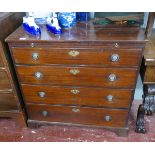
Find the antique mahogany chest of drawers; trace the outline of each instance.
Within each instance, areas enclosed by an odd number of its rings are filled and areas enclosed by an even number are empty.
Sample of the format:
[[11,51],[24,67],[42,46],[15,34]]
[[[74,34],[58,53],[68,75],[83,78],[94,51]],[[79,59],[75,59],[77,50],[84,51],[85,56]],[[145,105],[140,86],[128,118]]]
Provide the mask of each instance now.
[[18,123],[21,127],[26,127],[25,114],[23,111],[22,101],[18,91],[18,88],[16,87],[14,69],[10,66],[12,66],[12,64],[9,58],[10,58],[10,56],[8,50],[9,50],[7,45],[4,40],[5,40],[5,38],[17,28],[22,22],[22,18],[24,15],[24,13],[0,13],[0,117],[14,118]]
[[33,37],[23,31],[22,27],[19,28],[6,39],[9,44],[10,49],[15,68],[17,73],[18,79],[25,103],[28,117],[28,125],[37,124],[56,124],[81,125],[107,128],[116,131],[117,134],[123,136],[127,135],[128,127],[127,123],[131,104],[133,99],[133,95],[141,61],[142,52],[145,42],[144,32],[138,28],[130,27],[109,27],[104,28],[99,26],[95,26],[91,23],[87,24],[80,24],[80,23],[70,30],[64,30],[62,35],[56,36],[47,31],[43,25],[41,28],[41,37]]

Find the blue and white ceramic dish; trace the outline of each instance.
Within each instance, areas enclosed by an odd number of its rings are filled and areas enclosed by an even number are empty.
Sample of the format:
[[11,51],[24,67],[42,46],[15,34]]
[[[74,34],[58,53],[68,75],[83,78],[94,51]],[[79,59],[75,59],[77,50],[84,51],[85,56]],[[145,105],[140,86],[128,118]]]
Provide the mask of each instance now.
[[76,24],[76,13],[74,12],[60,12],[58,15],[58,20],[61,27],[66,29],[74,27]]

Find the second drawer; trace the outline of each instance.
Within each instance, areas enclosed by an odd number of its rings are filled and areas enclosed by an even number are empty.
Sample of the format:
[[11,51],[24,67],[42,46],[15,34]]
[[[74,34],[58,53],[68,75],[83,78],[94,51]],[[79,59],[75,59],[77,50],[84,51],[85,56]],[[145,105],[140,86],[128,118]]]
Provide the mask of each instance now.
[[28,84],[40,84],[61,85],[68,85],[73,86],[71,85],[82,86],[91,86],[119,88],[123,87],[124,88],[133,88],[135,85],[137,73],[137,69],[135,68],[105,68],[85,67],[74,67],[54,66],[17,66],[17,69],[21,83]]
[[98,88],[74,87],[70,87],[52,86],[48,86],[28,85],[22,85],[22,88],[26,102],[29,103],[52,104],[51,105],[57,104],[62,105],[71,105],[90,106],[106,107],[121,108],[128,108],[130,105],[132,94],[132,90],[124,89],[110,89]]

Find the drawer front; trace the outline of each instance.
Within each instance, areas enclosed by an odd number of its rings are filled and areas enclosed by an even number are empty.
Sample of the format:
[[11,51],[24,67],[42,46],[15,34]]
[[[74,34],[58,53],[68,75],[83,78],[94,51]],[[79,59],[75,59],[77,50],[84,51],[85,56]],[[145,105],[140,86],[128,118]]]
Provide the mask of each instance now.
[[24,94],[25,100],[28,103],[33,103],[37,104],[38,103],[55,105],[53,104],[66,105],[78,105],[82,106],[83,105],[88,106],[105,107],[124,108],[128,108],[130,105],[131,100],[132,92],[131,90],[123,89],[111,89],[95,88],[75,87],[69,87],[51,86],[23,85],[22,84],[22,89]]
[[116,110],[118,109],[113,110],[100,108],[86,108],[70,107],[56,106],[38,105],[27,105],[28,117],[28,119],[33,120],[43,121],[60,123],[69,123],[87,125],[101,126],[118,127],[125,127],[127,122],[128,110]]
[[18,109],[17,104],[17,103],[13,94],[9,93],[0,93],[0,111],[3,111],[16,110]]
[[137,66],[139,65],[139,61],[141,57],[141,50],[135,49],[112,50],[104,49],[77,49],[37,49],[33,48],[29,49],[13,48],[13,55],[16,63],[19,64],[68,64],[87,65],[98,65],[127,66]]
[[1,70],[0,71],[0,90],[4,90],[9,89],[11,88],[9,80],[6,72]]
[[18,66],[17,69],[21,83],[36,84],[41,84],[62,85],[66,85],[87,86],[93,86],[114,87],[124,87],[133,88],[135,84],[137,70],[136,69],[122,68],[108,68],[78,67],[71,67],[41,66]]

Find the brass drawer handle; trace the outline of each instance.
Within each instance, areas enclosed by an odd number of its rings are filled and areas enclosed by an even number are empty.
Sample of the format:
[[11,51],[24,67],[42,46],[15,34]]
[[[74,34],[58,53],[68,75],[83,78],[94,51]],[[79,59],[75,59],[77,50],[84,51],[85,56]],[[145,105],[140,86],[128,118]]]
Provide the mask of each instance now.
[[80,73],[81,72],[77,69],[70,69],[70,73],[74,75],[76,75]]
[[109,102],[113,101],[113,97],[114,98],[112,95],[108,95],[107,98],[107,99]]
[[48,116],[49,112],[48,114],[48,111],[44,110],[43,112],[42,110],[42,114],[44,117]]
[[35,75],[36,79],[41,79],[43,76],[44,75],[40,72],[36,72]]
[[73,107],[72,111],[78,113],[76,112],[80,112],[80,109],[74,108]]
[[114,46],[117,48],[119,47],[119,44],[117,43],[116,42]]
[[111,61],[113,62],[117,62],[119,59],[120,58],[118,54],[112,54],[111,57]]
[[73,50],[67,53],[69,54],[69,55],[73,57],[75,57],[79,55],[80,53],[80,52]]
[[116,78],[117,78],[115,74],[111,74],[108,76],[108,80],[112,82],[116,80]]
[[104,117],[104,120],[108,122],[112,120],[112,117],[108,115]]
[[39,54],[37,53],[32,53],[32,59],[35,60],[39,59]]
[[80,91],[76,89],[72,89],[70,92],[73,94],[77,94],[81,92]]
[[44,98],[46,95],[46,93],[44,92],[40,92],[38,93],[39,97]]

